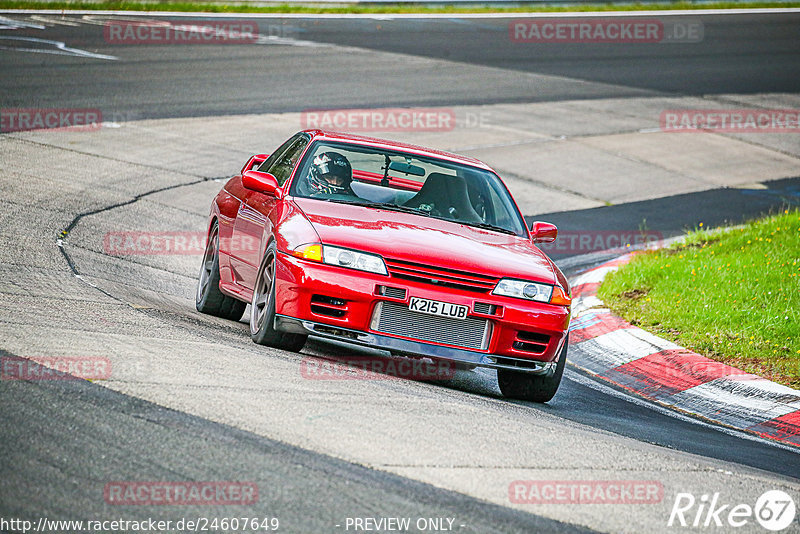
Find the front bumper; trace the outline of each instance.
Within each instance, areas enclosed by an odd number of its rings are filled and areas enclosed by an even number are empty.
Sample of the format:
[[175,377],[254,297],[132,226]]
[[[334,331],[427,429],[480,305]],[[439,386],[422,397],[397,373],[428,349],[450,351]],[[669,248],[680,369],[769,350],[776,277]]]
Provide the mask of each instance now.
[[275,319],[275,329],[285,332],[318,336],[323,338],[352,343],[359,345],[386,350],[394,354],[427,357],[452,361],[481,367],[504,368],[539,375],[552,375],[555,371],[557,362],[525,361],[523,366],[513,365],[506,363],[499,363],[497,357],[493,355],[451,347],[392,337],[377,333],[360,332],[302,320],[286,316],[278,315]]
[[[569,323],[569,311],[567,307],[531,302],[479,292],[463,290],[347,269],[313,262],[282,253],[278,255],[278,268],[276,272],[276,313],[275,328],[282,331],[306,334],[382,349],[395,353],[450,360],[470,365],[509,369],[539,374],[553,373],[557,356],[562,349]],[[407,306],[411,296],[468,306],[470,318],[486,322],[488,333],[483,344],[468,347],[429,339],[419,339],[380,330],[375,324],[376,309],[386,305]],[[402,298],[393,298],[382,293],[385,286],[404,291]],[[419,314],[419,321],[436,320],[430,316]]]

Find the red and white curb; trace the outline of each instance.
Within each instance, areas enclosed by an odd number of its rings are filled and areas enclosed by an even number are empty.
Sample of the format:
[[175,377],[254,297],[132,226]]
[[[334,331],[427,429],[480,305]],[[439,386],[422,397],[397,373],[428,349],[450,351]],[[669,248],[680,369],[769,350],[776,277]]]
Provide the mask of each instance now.
[[634,326],[611,313],[597,296],[597,290],[607,273],[630,261],[634,254],[628,254],[585,272],[572,280],[573,316],[570,327],[570,345],[578,350],[571,351],[570,361],[587,372],[661,404],[727,426],[746,431],[765,438],[800,447],[800,391],[773,382],[697,354]]

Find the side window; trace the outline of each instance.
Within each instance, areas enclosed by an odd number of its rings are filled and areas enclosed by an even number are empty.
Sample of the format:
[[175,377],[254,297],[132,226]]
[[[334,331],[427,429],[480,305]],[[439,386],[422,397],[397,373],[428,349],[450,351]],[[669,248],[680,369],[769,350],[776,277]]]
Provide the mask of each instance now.
[[301,136],[295,138],[288,148],[281,154],[271,162],[268,159],[259,170],[265,170],[264,167],[267,167],[266,172],[273,174],[276,178],[279,185],[283,186],[291,174],[293,169],[308,143],[306,136]]
[[277,159],[281,155],[297,140],[297,136],[296,136],[286,141],[280,146],[272,152],[268,158],[259,166],[257,170],[263,172],[269,172],[270,167],[272,167]]

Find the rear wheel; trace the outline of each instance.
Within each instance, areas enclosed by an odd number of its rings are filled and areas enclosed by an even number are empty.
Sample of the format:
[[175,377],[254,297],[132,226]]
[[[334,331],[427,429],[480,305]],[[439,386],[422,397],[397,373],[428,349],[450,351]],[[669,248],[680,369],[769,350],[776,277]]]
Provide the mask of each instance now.
[[556,368],[552,375],[537,375],[505,369],[497,369],[498,386],[505,397],[543,403],[552,400],[560,384],[562,378],[567,356],[568,338],[564,340],[564,345],[558,357]]
[[300,351],[306,342],[307,335],[281,332],[274,329],[275,309],[275,293],[276,249],[274,241],[267,249],[258,272],[253,291],[253,297],[251,303],[251,312],[250,325],[251,339],[256,343],[292,351]]
[[199,276],[196,294],[196,309],[203,313],[237,321],[241,319],[246,307],[246,303],[223,294],[219,288],[220,277],[219,270],[219,238],[218,225],[215,221],[209,234],[206,248],[204,254]]

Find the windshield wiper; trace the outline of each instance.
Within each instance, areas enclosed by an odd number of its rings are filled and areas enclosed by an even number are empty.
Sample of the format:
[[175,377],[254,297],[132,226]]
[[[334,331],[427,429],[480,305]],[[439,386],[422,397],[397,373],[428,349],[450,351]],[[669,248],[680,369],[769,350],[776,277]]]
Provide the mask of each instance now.
[[412,207],[387,203],[368,202],[361,202],[341,199],[330,198],[325,201],[345,204],[386,210],[417,214],[418,215],[429,216],[430,212]]
[[506,228],[496,226],[491,224],[485,223],[477,223],[461,221],[454,221],[466,225],[476,227],[478,228],[490,230],[511,235],[519,235],[513,231]]

